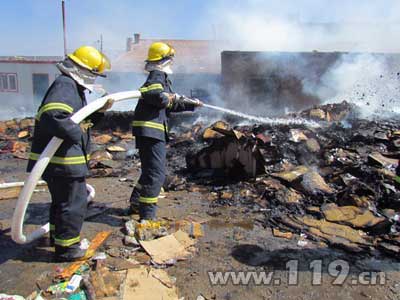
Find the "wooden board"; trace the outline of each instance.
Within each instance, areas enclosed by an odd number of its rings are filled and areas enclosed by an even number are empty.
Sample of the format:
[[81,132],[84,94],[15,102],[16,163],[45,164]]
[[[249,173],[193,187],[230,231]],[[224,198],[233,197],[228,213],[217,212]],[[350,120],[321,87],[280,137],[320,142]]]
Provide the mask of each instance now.
[[97,234],[91,242],[84,258],[80,261],[75,262],[71,264],[66,268],[59,274],[58,273],[57,278],[60,278],[65,279],[69,278],[89,259],[93,256],[96,251],[112,233],[111,231],[104,231],[97,233]]
[[[10,187],[0,188],[0,200],[18,199],[16,198],[18,198],[21,191],[23,187],[23,185],[21,186],[14,186]],[[40,183],[36,186],[40,187],[39,186],[43,187],[47,185],[44,183]]]

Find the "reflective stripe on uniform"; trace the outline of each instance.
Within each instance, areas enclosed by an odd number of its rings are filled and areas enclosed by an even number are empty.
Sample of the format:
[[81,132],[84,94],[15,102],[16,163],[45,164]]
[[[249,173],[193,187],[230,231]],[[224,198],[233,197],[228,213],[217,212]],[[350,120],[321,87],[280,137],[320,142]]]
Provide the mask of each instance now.
[[133,121],[132,124],[133,127],[147,127],[164,131],[164,129],[167,130],[169,130],[163,126],[165,125],[159,123],[148,121]]
[[[90,155],[87,155],[87,157],[83,156],[59,157],[55,156],[51,157],[50,163],[61,165],[69,165],[86,164],[87,161],[90,160]],[[36,161],[40,158],[40,154],[31,152],[29,156],[29,159]]]
[[80,242],[80,236],[75,237],[70,239],[61,239],[55,238],[55,244],[60,246],[67,247]]
[[40,120],[41,115],[45,112],[51,110],[61,110],[69,112],[67,113],[71,113],[73,112],[73,108],[70,106],[64,103],[56,102],[51,102],[53,103],[48,103],[42,106],[38,112],[36,116],[36,120]]
[[54,231],[55,229],[55,225],[54,224],[50,224],[49,228],[50,226],[50,231]]
[[163,91],[164,90],[162,84],[158,83],[154,83],[156,84],[152,84],[148,86],[142,87],[138,90],[142,93],[144,93],[154,90],[159,90]]
[[139,198],[139,202],[149,204],[157,203],[158,201],[158,197],[144,197],[140,196]]

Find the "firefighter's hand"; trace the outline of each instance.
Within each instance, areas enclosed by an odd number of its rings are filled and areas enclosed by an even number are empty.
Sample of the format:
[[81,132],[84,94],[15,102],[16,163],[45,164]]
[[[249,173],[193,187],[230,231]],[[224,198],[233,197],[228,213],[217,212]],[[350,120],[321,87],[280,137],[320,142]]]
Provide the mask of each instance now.
[[98,110],[98,112],[103,113],[110,109],[113,105],[114,103],[114,99],[111,99],[111,98],[107,100],[103,107]]
[[178,99],[179,95],[174,93],[169,93],[163,92],[163,93],[168,99],[168,103],[167,107],[172,107],[175,101]]
[[93,127],[94,124],[89,121],[83,121],[83,122],[79,124],[80,128],[81,128],[82,132],[87,132],[89,128]]

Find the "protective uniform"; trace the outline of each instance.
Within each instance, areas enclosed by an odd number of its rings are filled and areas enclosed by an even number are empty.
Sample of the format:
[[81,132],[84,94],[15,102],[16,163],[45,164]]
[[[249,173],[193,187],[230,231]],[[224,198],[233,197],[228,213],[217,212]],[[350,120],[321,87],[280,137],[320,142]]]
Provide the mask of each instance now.
[[168,117],[171,112],[193,111],[196,106],[178,102],[170,102],[166,93],[173,93],[170,80],[165,72],[155,70],[150,72],[146,81],[140,89],[142,96],[137,105],[135,111],[134,119],[132,123],[133,131],[133,135],[136,136],[136,147],[138,148],[142,171],[140,178],[131,198],[132,203],[138,199],[139,205],[139,212],[140,218],[146,220],[155,218],[158,199],[165,177],[166,172],[165,168],[166,158],[166,142],[168,142]]
[[142,220],[150,220],[156,218],[156,213],[158,198],[160,191],[165,179],[166,147],[166,142],[168,142],[168,117],[171,112],[193,111],[196,106],[192,104],[188,104],[177,102],[171,102],[166,93],[172,94],[171,83],[166,72],[154,69],[150,71],[147,80],[140,89],[143,97],[139,100],[135,110],[134,119],[132,123],[133,131],[133,135],[136,136],[136,147],[138,148],[142,171],[139,181],[132,194],[131,199],[131,204],[134,205],[137,200],[139,203],[139,215]]
[[[68,58],[62,63],[64,67],[59,69],[64,73],[57,77],[46,93],[36,116],[34,135],[27,171],[31,171],[43,150],[54,136],[64,140],[50,162],[43,175],[43,179],[47,182],[52,198],[50,213],[50,236],[54,241],[57,258],[61,260],[70,260],[83,255],[79,254],[80,234],[87,207],[87,195],[85,178],[89,173],[87,163],[89,159],[90,147],[90,128],[82,130],[80,125],[73,122],[69,117],[87,104],[84,92],[86,87],[79,84],[70,74],[62,71],[69,69],[73,70],[76,66],[72,59]],[[95,123],[102,117],[103,113],[95,113],[86,121]]]

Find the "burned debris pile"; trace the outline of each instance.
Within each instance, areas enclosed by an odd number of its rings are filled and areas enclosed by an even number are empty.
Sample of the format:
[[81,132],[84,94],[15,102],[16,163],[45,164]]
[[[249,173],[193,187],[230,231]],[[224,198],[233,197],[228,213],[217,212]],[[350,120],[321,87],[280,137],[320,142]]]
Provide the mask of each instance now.
[[[208,127],[200,123],[184,125],[179,128],[173,128],[172,138],[168,146],[167,160],[169,175],[165,183],[165,190],[185,190],[203,193],[212,207],[225,206],[241,206],[247,212],[263,212],[265,226],[272,227],[275,235],[287,238],[299,234],[315,241],[354,252],[383,253],[395,256],[400,253],[400,184],[397,180],[396,173],[400,156],[400,123],[393,121],[373,121],[357,118],[357,112],[348,102],[315,107],[298,113],[285,116],[285,118],[301,118],[318,121],[321,126],[313,128],[298,124],[232,126],[233,122],[219,121]],[[92,139],[93,144],[90,163],[93,177],[116,176],[129,176],[129,172],[140,167],[136,155],[135,142],[129,128],[130,114],[112,113],[105,122],[94,131]],[[14,157],[27,160],[29,153],[29,140],[33,133],[34,119],[25,119],[0,122],[0,159]]]
[[231,128],[228,123],[218,122],[194,136],[201,141],[205,141],[207,145],[197,152],[190,152],[187,156],[187,166],[193,183],[206,185],[211,193],[212,205],[241,205],[249,208],[249,211],[265,211],[265,225],[273,227],[275,232],[290,232],[305,235],[310,239],[352,251],[373,253],[379,250],[387,254],[396,255],[400,254],[400,213],[400,184],[395,178],[400,156],[400,125],[395,122],[383,121],[375,122],[354,118],[355,112],[347,102],[313,108],[293,116],[323,121],[320,128],[308,128],[304,126],[267,125],[242,126]]
[[[92,130],[93,134],[91,139],[92,145],[92,151],[90,158],[89,165],[92,171],[91,177],[103,177],[110,176],[117,177],[126,175],[132,167],[132,158],[136,152],[134,145],[134,138],[130,132],[130,126],[133,116],[131,112],[112,112],[106,114],[105,118]],[[20,120],[18,119],[0,122],[0,159],[5,159],[13,157],[23,159],[28,159],[30,150],[31,139],[33,135],[34,125],[35,121],[33,117]]]

